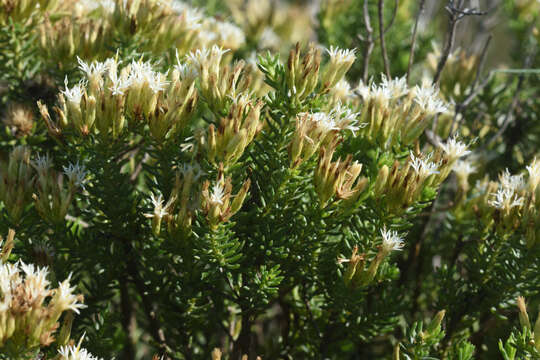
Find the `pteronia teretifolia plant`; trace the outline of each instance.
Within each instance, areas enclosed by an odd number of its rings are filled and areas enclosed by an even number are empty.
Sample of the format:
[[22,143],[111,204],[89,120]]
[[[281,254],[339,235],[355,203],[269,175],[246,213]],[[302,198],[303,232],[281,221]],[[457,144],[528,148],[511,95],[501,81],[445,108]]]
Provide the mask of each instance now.
[[329,0],[313,1],[257,0],[195,1],[155,0],[0,0],[0,234],[4,235],[0,255],[0,359],[94,360],[99,359],[451,359],[540,359],[540,161],[539,2],[535,0],[452,0],[438,1]]

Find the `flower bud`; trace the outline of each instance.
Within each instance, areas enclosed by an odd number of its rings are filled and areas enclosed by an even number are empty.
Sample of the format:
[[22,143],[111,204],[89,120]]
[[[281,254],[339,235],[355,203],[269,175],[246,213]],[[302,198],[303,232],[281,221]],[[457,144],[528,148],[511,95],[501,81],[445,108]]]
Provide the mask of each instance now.
[[[14,240],[15,232],[13,229],[9,229],[6,241],[3,245],[0,254],[0,259],[2,263],[5,263],[8,259],[14,246]],[[0,239],[1,241],[1,236]]]
[[526,307],[525,300],[522,296],[518,296],[517,300],[517,304],[519,311],[519,319],[521,327],[523,328],[531,329],[529,318]]
[[330,56],[330,60],[327,65],[321,81],[322,82],[323,92],[325,92],[334,87],[338,82],[342,80],[345,74],[350,68],[354,62],[356,58],[354,54],[356,49],[347,50],[336,48],[332,46],[327,51]]
[[300,62],[300,47],[298,42],[295,47],[290,52],[286,72],[286,79],[290,95],[297,101],[301,101],[308,97],[316,88],[319,78],[319,72],[321,60],[321,54],[320,50],[316,48],[314,44],[310,44],[307,52]]
[[435,316],[427,327],[425,331],[428,337],[429,336],[436,336],[440,333],[441,329],[441,325],[445,315],[445,310],[440,310]]

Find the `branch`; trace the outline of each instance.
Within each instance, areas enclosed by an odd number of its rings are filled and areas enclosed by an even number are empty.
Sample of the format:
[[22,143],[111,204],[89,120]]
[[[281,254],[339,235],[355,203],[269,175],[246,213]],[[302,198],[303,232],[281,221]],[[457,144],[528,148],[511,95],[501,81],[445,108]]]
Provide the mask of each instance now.
[[[364,49],[363,70],[363,80],[365,84],[368,80],[369,70],[369,59],[373,50],[374,45],[373,34],[373,30],[371,26],[370,16],[369,15],[368,0],[364,0],[363,10],[364,20],[367,36],[366,45]],[[362,36],[358,35],[358,39],[362,40]]]
[[438,84],[439,82],[442,71],[444,68],[449,57],[455,42],[455,36],[457,25],[460,20],[466,16],[484,15],[486,12],[481,12],[474,9],[460,9],[462,2],[461,0],[458,6],[454,6],[454,0],[450,0],[449,5],[446,6],[446,9],[449,13],[449,30],[448,37],[439,62],[437,66],[436,73],[433,80],[433,85]]
[[[379,0],[378,3],[379,28],[381,50],[385,71],[387,78],[391,78],[390,68],[388,56],[386,46],[384,35],[385,30],[384,29],[384,0]],[[397,11],[397,4],[394,10]],[[396,0],[396,5],[398,1]]]
[[[395,0],[394,10],[392,14],[392,19],[391,17],[390,21],[387,26],[384,30],[383,34],[386,34],[393,25],[394,24],[397,13],[397,8],[399,4],[399,0]],[[360,41],[364,42],[367,40],[360,34],[358,34],[357,36]],[[377,42],[380,38],[380,36],[378,36],[372,39]]]
[[414,25],[410,51],[408,67],[406,77],[407,84],[409,84],[410,80],[410,76],[411,70],[414,60],[415,46],[416,45],[418,26],[419,20],[425,8],[425,0],[420,0],[419,8]]

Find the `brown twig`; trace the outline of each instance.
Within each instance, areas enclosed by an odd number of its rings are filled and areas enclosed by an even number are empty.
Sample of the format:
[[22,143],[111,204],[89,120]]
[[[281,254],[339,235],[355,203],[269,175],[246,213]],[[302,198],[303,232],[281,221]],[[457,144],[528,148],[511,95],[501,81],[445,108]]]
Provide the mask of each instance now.
[[439,61],[433,81],[433,85],[438,84],[443,70],[454,46],[457,26],[460,20],[467,16],[475,16],[484,15],[487,13],[478,11],[474,9],[460,9],[464,1],[460,0],[458,6],[454,5],[454,0],[450,0],[446,8],[449,14],[449,30],[447,39]]
[[476,74],[475,79],[472,85],[471,84],[471,89],[473,92],[479,80],[484,67],[488,49],[491,42],[493,36],[490,33],[483,48],[480,56]]
[[418,26],[419,20],[424,10],[425,6],[425,0],[420,0],[419,8],[418,11],[413,29],[413,32],[411,44],[411,50],[410,50],[408,66],[406,77],[407,84],[409,84],[410,80],[410,75],[412,67],[414,60],[415,47],[417,38]]
[[[384,34],[385,33],[384,26],[384,0],[379,0],[378,3],[379,30],[379,34],[381,47],[381,51],[384,65],[385,71],[387,78],[391,78],[390,68],[386,45]],[[397,12],[397,0],[396,1],[396,10]]]
[[[369,15],[368,0],[364,0],[363,11],[364,21],[367,34],[367,38],[365,40],[366,44],[364,49],[363,68],[363,76],[362,78],[364,82],[368,82],[369,70],[369,60],[374,47],[373,30],[371,26],[370,16]],[[364,39],[360,35],[357,37],[361,40]]]
[[[383,32],[383,34],[386,34],[393,25],[395,21],[397,14],[397,9],[399,4],[399,0],[395,0],[394,10],[391,17],[390,21],[386,27]],[[360,34],[358,34],[357,36],[360,41],[364,42],[367,40]],[[378,41],[380,38],[380,36],[376,36],[378,37],[373,38],[373,41]]]

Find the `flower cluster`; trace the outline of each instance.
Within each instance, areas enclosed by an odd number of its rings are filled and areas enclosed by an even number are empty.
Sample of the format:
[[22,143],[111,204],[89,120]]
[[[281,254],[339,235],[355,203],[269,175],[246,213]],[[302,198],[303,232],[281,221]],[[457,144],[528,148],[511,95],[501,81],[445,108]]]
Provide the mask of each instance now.
[[236,195],[232,196],[232,182],[230,177],[224,178],[223,174],[219,173],[216,181],[212,186],[208,180],[203,183],[201,195],[201,206],[212,228],[216,228],[221,223],[228,221],[233,215],[239,211],[246,197],[251,184],[249,179],[245,181]]
[[248,89],[250,81],[249,77],[242,76],[246,63],[242,60],[230,65],[225,57],[228,51],[214,44],[211,48],[203,48],[190,52],[187,56],[187,63],[199,74],[201,94],[207,102],[211,109],[218,114],[224,110],[230,101]]
[[[512,230],[521,229],[525,235],[528,247],[534,246],[540,240],[540,215],[537,209],[540,205],[540,190],[539,186],[540,172],[540,162],[535,158],[526,168],[524,172],[517,174],[511,174],[507,168],[499,176],[498,181],[491,181],[486,178],[479,180],[473,188],[468,191],[468,198],[463,201],[458,210],[463,212],[462,216],[470,216],[471,213],[480,218],[484,225],[488,228],[494,226],[500,234],[505,234]],[[455,167],[460,166],[464,169],[458,167],[455,171],[469,172],[473,170],[467,165],[463,165],[458,162]],[[457,175],[461,184],[467,178],[459,179],[465,175]],[[468,184],[459,186],[468,190]]]
[[61,315],[68,310],[77,313],[85,307],[82,303],[82,295],[74,295],[75,288],[70,286],[70,277],[59,284],[57,288],[51,288],[47,278],[49,273],[47,268],[38,268],[31,264],[26,264],[20,261],[14,264],[6,263],[0,264],[0,288],[1,292],[0,307],[0,347],[12,350],[15,355],[22,350],[36,349],[40,346],[47,346],[55,340],[53,335],[59,326],[58,321]]
[[46,107],[40,104],[40,111],[52,136],[59,137],[65,129],[73,130],[80,135],[85,136],[94,133],[103,138],[117,138],[127,125],[128,119],[130,128],[137,128],[141,122],[146,123],[153,138],[157,141],[163,141],[182,130],[195,110],[197,99],[197,92],[192,78],[182,78],[186,75],[178,67],[166,74],[155,71],[149,62],[134,61],[119,71],[117,60],[111,58],[103,62],[93,62],[88,64],[79,59],[80,69],[85,75],[85,79],[74,86],[69,88],[67,78],[65,90],[59,95],[59,107],[54,109],[58,116],[57,122],[53,121]]
[[38,156],[32,161],[29,149],[20,145],[12,151],[7,162],[0,161],[0,196],[13,223],[16,224],[21,218],[26,207],[33,197],[35,208],[42,218],[52,223],[62,223],[77,191],[83,188],[86,176],[86,170],[79,163],[71,164],[64,168],[64,173],[59,173],[53,169],[53,165],[51,159],[48,155]]
[[0,161],[0,199],[3,203],[9,217],[13,223],[17,223],[20,219],[26,206],[30,201],[32,194],[34,178],[30,158],[31,155],[29,149],[23,146],[17,146],[10,153],[7,161]]
[[323,208],[334,195],[339,199],[347,200],[348,203],[354,204],[359,198],[368,184],[368,179],[364,177],[358,178],[362,169],[362,165],[356,161],[352,162],[352,155],[348,155],[345,160],[339,159],[335,162],[331,162],[335,149],[332,145],[328,150],[321,148],[318,165],[314,173],[314,186]]
[[374,193],[378,198],[384,194],[389,211],[399,213],[404,211],[415,202],[420,200],[423,190],[434,183],[439,172],[439,165],[431,160],[431,155],[415,155],[412,151],[404,164],[400,164],[399,160],[395,160],[391,168],[386,165],[382,166],[379,171],[374,186]]
[[349,263],[343,277],[344,281],[347,286],[353,287],[366,286],[372,283],[376,277],[380,266],[385,258],[387,258],[392,251],[400,251],[404,246],[403,237],[396,232],[397,231],[387,230],[385,226],[380,232],[382,241],[379,250],[369,262],[369,266],[366,268],[368,260],[368,255],[364,253],[362,254],[358,254],[358,248],[356,245],[353,249],[350,259],[339,259],[338,263]]
[[256,135],[262,130],[263,123],[260,112],[263,104],[261,101],[253,102],[247,94],[241,94],[234,98],[230,108],[229,114],[225,117],[221,117],[218,128],[211,124],[208,128],[207,134],[202,141],[202,146],[206,151],[207,157],[210,162],[215,163],[223,162],[225,166],[231,165],[237,161],[243,153],[245,149],[253,140]]
[[331,143],[335,143],[340,137],[340,133],[346,130],[350,130],[353,134],[361,128],[357,124],[357,114],[345,106],[339,104],[329,112],[303,113],[298,114],[296,118],[296,126],[292,141],[289,146],[290,167],[294,168],[306,161],[322,146],[326,146]]
[[360,83],[356,91],[363,103],[360,121],[368,124],[360,133],[360,135],[376,143],[386,149],[396,146],[406,146],[414,142],[424,131],[434,115],[447,111],[448,107],[439,97],[439,91],[431,86],[417,86],[413,88],[409,88],[404,78],[388,79],[382,75],[382,82],[378,85],[374,83],[368,84]]

